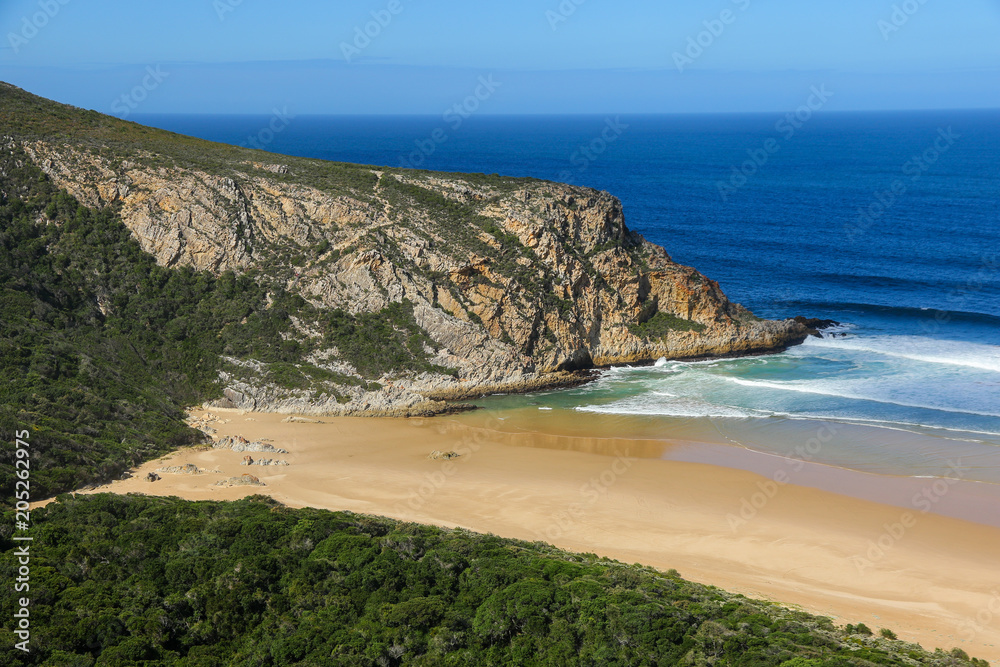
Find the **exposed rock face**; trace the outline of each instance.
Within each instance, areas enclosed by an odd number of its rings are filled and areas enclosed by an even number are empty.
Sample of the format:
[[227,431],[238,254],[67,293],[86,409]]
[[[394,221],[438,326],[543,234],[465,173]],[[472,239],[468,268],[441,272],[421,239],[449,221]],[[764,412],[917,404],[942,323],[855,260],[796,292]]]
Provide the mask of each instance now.
[[[257,441],[251,442],[241,436],[226,436],[213,443],[213,449],[227,449],[237,452],[261,452],[287,454],[287,450],[281,448],[277,448],[268,443]],[[252,457],[248,455],[243,459],[253,461]]]
[[[164,266],[186,266],[214,272],[260,269],[285,279],[288,288],[317,306],[372,313],[404,298],[413,304],[414,320],[436,344],[432,363],[457,370],[456,377],[430,374],[392,379],[374,391],[347,386],[336,397],[318,392],[283,392],[253,379],[225,375],[222,407],[318,414],[420,414],[441,411],[439,400],[579,381],[578,377],[553,373],[621,363],[765,352],[801,342],[809,334],[808,326],[791,321],[762,321],[726,298],[715,281],[672,261],[665,250],[627,229],[619,200],[607,193],[549,182],[369,168],[274,156],[262,163],[262,153],[205,143],[198,156],[176,161],[135,148],[110,151],[90,145],[7,138],[20,144],[35,163],[58,184],[89,206],[116,206],[138,242]],[[649,334],[637,325],[660,313],[689,324]],[[344,367],[333,350],[322,362],[326,367]]]

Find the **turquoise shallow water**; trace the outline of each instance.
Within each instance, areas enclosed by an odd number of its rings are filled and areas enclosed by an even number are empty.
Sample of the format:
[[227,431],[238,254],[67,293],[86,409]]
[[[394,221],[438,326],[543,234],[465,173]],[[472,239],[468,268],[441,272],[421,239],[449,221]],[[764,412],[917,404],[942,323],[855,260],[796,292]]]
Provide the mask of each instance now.
[[[602,434],[727,444],[789,456],[822,433],[834,431],[813,458],[830,465],[903,476],[942,476],[959,458],[968,479],[1000,483],[1000,111],[819,114],[789,138],[775,129],[783,114],[619,117],[624,130],[612,143],[595,144],[609,116],[509,117],[474,116],[454,130],[439,117],[297,117],[266,146],[273,152],[398,167],[439,127],[448,137],[419,159],[423,168],[539,177],[601,188],[621,197],[628,225],[666,248],[674,258],[718,280],[728,295],[763,317],[815,316],[844,322],[837,335],[813,340],[776,356],[605,370],[598,382],[581,388],[535,396],[487,399],[483,404],[501,412],[512,428],[571,428],[575,422]],[[268,125],[269,117],[156,116],[137,121],[236,145]],[[768,138],[781,146],[735,190],[720,194],[720,188]]]
[[[945,362],[928,350],[920,356],[901,344],[882,352],[875,337],[852,336],[812,340],[778,355],[696,362],[660,362],[655,366],[610,368],[601,372],[597,381],[579,388],[520,396],[488,397],[478,403],[494,415],[509,421],[509,429],[567,431],[567,424],[578,423],[580,436],[619,437],[732,445],[755,451],[867,472],[901,476],[954,477],[1000,485],[1000,418],[990,412],[998,403],[989,400],[999,390],[996,371]],[[978,394],[966,399],[963,389],[969,382],[985,384]]]

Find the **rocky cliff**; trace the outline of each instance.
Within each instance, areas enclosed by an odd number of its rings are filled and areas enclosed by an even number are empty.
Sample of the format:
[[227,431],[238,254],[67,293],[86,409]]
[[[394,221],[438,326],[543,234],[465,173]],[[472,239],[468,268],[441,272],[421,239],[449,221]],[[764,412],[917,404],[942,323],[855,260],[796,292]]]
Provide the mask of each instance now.
[[[253,360],[231,360],[221,378],[225,406],[295,412],[410,414],[441,409],[431,401],[575,381],[569,372],[613,364],[765,352],[802,342],[808,329],[792,321],[763,321],[727,299],[715,281],[672,261],[667,252],[627,228],[619,200],[605,192],[537,180],[366,167],[288,157],[205,142],[58,105],[6,86],[0,88],[0,106],[31,106],[30,123],[0,123],[6,147],[21,149],[57,184],[91,207],[115,207],[142,247],[165,266],[186,266],[210,272],[254,272],[300,295],[316,308],[375,314],[394,302],[411,304],[413,321],[431,341],[423,344],[429,363],[445,372],[383,374],[376,389],[364,384],[339,385],[334,393],[312,389],[289,391],[266,383],[266,370]],[[313,352],[308,362],[354,378],[362,375],[335,346]],[[294,334],[307,340],[318,335],[303,321]],[[67,114],[75,125],[71,134],[64,129]]]

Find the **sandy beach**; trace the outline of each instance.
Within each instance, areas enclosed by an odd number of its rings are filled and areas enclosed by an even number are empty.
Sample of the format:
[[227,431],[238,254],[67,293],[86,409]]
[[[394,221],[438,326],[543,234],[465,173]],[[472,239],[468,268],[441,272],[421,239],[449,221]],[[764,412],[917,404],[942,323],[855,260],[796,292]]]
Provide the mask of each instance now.
[[[288,466],[242,466],[245,453],[209,448],[183,450],[140,467],[131,478],[89,491],[179,496],[190,500],[233,499],[260,492],[289,505],[348,510],[551,543],[560,547],[678,571],[688,579],[830,616],[839,624],[864,622],[875,630],[886,628],[929,649],[960,647],[973,656],[1000,662],[1000,527],[937,513],[938,502],[947,496],[950,506],[975,505],[977,516],[1000,516],[1000,501],[991,493],[944,479],[897,480],[856,473],[813,471],[799,479],[764,473],[760,462],[745,453],[733,460],[752,462],[734,467],[664,458],[662,445],[637,440],[508,432],[463,416],[413,419],[322,418],[323,423],[286,423],[283,415],[214,411],[216,436],[240,435],[252,441],[266,440],[290,453],[249,455],[287,460]],[[877,502],[863,489],[900,488],[899,497],[927,499],[902,503]],[[204,472],[197,474],[162,473],[159,482],[145,481],[148,471],[192,463]],[[215,482],[247,473],[257,476],[266,486],[219,487]],[[450,461],[428,458],[434,450],[461,454]]]

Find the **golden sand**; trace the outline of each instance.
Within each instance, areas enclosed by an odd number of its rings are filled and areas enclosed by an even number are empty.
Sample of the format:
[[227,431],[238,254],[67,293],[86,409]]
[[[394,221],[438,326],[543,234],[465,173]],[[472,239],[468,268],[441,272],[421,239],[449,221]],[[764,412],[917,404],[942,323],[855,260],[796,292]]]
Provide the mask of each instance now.
[[[241,435],[251,440],[269,439],[289,454],[250,453],[252,458],[287,459],[289,467],[241,466],[244,453],[215,449],[183,450],[138,468],[133,477],[92,491],[180,496],[187,499],[234,499],[255,493],[267,494],[286,504],[352,511],[552,543],[562,548],[680,571],[685,578],[830,616],[839,624],[864,622],[874,629],[886,628],[929,649],[959,646],[973,656],[1000,662],[1000,528],[817,489],[775,481],[749,471],[698,463],[663,460],[663,445],[634,440],[508,432],[472,426],[476,421],[462,418],[402,419],[323,418],[323,423],[285,423],[282,415],[216,412],[229,423],[214,423],[218,436]],[[161,481],[145,482],[146,472],[191,463],[209,472],[193,475],[161,473]],[[217,487],[214,482],[245,473],[257,475],[266,487]],[[434,449],[462,455],[449,461],[428,458]],[[879,486],[879,479],[867,474],[869,484]]]

